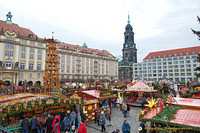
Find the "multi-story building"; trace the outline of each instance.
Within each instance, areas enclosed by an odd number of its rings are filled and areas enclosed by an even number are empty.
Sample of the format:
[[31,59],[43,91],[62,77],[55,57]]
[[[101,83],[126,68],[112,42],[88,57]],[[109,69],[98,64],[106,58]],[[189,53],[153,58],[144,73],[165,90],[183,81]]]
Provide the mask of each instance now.
[[137,63],[137,52],[136,45],[134,41],[134,34],[132,26],[130,24],[130,19],[128,14],[128,23],[125,28],[124,37],[124,42],[122,51],[123,53],[123,57],[122,61],[119,62],[119,79],[123,80],[127,80],[128,79],[132,80],[133,68],[132,70],[133,63]]
[[195,71],[195,68],[200,65],[197,61],[196,63],[196,58],[200,52],[200,46],[195,46],[197,47],[192,47],[177,49],[154,52],[149,53],[143,60],[143,62],[139,63],[135,63],[133,66],[133,78],[142,77],[147,79],[148,80],[153,80],[157,81],[163,77],[163,76],[167,76],[166,77],[174,82],[178,82],[187,83],[187,81],[191,81],[198,82],[200,81],[196,76],[197,71]]
[[16,84],[17,85],[22,85],[23,81],[27,80],[28,84],[32,85],[36,82],[41,85],[43,78],[43,72],[45,67],[46,45],[42,39],[38,37],[30,30],[19,26],[19,25],[12,23],[12,19],[11,21],[12,16],[10,12],[7,15],[7,20],[5,21],[0,20],[0,79],[6,81],[12,82]]
[[[10,12],[7,15],[7,20],[5,21],[0,20],[0,79],[6,81],[12,82],[16,85],[22,85],[25,80],[28,82],[28,85],[32,85],[36,83],[41,84],[43,83],[43,74],[45,67],[45,61],[46,53],[48,49],[46,44],[43,39],[40,38],[30,30],[19,26],[19,25],[12,23],[12,16]],[[74,81],[77,80],[81,81],[82,80],[88,81],[89,80],[104,80],[102,79],[112,80],[117,79],[118,75],[118,63],[115,57],[106,50],[100,50],[88,48],[86,44],[83,45],[83,47],[77,45],[73,45],[65,43],[58,43],[57,45],[60,62],[59,66],[60,78],[62,80]]]
[[105,50],[100,50],[89,48],[88,49],[86,43],[83,44],[83,46],[74,45],[65,43],[58,43],[58,53],[60,57],[60,71],[59,69],[60,75],[60,79],[64,81],[86,81],[101,80],[101,81],[105,80],[109,81],[113,80],[118,79],[118,63],[115,57],[107,51]]

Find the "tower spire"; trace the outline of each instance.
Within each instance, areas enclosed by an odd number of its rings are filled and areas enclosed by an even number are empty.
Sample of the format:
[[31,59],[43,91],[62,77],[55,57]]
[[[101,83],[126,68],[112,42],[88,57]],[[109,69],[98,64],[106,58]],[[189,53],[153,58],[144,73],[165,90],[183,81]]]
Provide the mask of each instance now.
[[130,24],[130,16],[128,12],[128,24]]

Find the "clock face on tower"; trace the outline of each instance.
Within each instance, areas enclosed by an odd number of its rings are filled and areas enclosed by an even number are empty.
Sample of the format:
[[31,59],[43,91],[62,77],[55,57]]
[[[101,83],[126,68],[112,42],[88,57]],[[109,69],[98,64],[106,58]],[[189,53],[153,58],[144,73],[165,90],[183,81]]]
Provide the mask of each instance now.
[[127,49],[128,45],[128,44],[126,44],[125,46]]

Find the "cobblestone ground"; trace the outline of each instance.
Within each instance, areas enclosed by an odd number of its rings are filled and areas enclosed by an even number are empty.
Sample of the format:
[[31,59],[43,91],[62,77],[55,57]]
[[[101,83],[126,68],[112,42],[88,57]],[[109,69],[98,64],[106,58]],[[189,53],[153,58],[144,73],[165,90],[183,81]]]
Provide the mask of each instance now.
[[[140,107],[131,107],[131,111],[130,112],[129,117],[124,118],[122,113],[119,108],[112,108],[111,122],[112,126],[107,127],[106,125],[106,131],[107,133],[111,133],[116,129],[120,129],[121,132],[122,128],[122,125],[125,119],[126,120],[129,122],[129,123],[131,127],[131,133],[138,133],[139,121],[137,116],[141,109]],[[94,123],[94,121],[90,121],[92,122],[87,122],[87,132],[90,133],[101,133],[101,127]]]

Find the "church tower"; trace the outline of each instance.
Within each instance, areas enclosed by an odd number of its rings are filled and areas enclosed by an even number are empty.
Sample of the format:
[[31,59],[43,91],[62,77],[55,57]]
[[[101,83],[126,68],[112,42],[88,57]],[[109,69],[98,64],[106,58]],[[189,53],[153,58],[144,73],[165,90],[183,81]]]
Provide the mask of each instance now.
[[128,23],[125,28],[124,37],[124,42],[122,51],[123,53],[123,61],[126,62],[133,63],[137,63],[137,52],[136,45],[134,41],[134,34],[132,26],[130,24],[130,17],[128,14]]
[[119,73],[118,71],[119,79],[127,81],[131,81],[132,80],[133,70],[133,63],[137,63],[137,52],[136,45],[134,41],[134,34],[133,29],[130,23],[130,17],[128,14],[128,23],[125,28],[124,36],[124,40],[122,52],[123,56],[122,54],[123,59],[122,61],[118,63],[118,67]]

